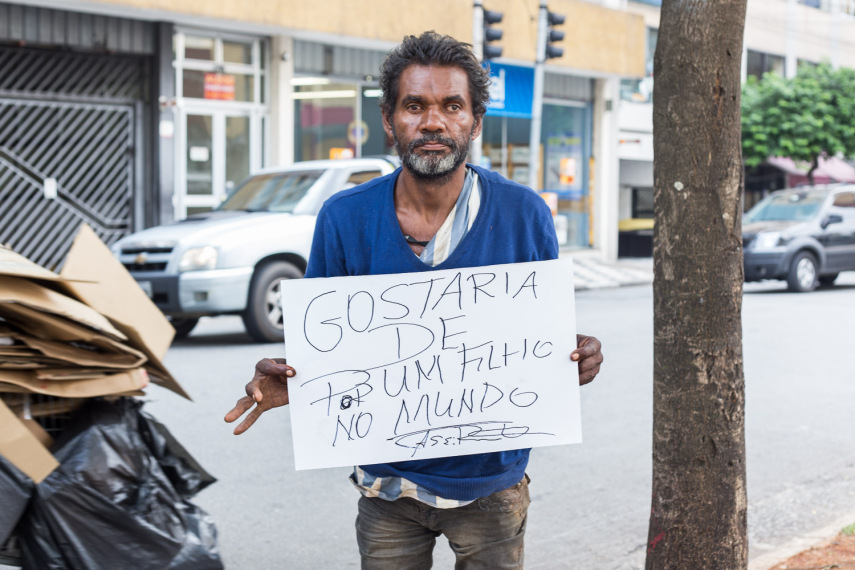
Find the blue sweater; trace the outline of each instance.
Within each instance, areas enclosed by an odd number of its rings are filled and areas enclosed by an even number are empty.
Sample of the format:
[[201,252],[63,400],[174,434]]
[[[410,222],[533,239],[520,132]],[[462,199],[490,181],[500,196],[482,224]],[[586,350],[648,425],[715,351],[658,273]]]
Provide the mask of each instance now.
[[[482,192],[479,213],[470,231],[446,260],[435,267],[428,266],[415,256],[404,238],[397,220],[394,203],[394,188],[400,169],[391,174],[336,194],[327,201],[318,215],[306,277],[326,277],[405,273],[555,259],[559,253],[551,212],[544,201],[531,189],[510,181],[493,172],[473,166],[479,175]],[[473,500],[512,486],[524,477],[530,449],[360,466],[369,474],[380,477],[396,476],[403,477],[446,499]]]

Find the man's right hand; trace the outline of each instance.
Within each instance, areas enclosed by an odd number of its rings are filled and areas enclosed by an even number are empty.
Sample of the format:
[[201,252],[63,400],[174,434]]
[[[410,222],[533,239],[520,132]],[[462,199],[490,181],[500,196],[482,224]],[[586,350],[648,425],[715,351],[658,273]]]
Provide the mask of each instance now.
[[229,423],[234,422],[250,409],[255,407],[234,430],[234,435],[240,435],[252,426],[262,413],[270,409],[289,404],[287,379],[296,375],[295,369],[287,365],[285,359],[275,358],[273,359],[263,359],[256,364],[255,373],[252,379],[246,386],[246,396],[239,399],[234,408],[226,414],[225,421]]

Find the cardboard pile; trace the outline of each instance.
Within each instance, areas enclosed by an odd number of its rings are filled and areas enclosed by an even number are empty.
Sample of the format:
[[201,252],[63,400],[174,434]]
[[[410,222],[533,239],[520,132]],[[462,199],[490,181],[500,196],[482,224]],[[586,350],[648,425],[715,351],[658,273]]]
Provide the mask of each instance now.
[[[150,381],[190,398],[161,362],[175,334],[172,326],[90,228],[84,225],[80,229],[59,276],[10,251],[0,247],[0,427],[0,454],[38,484],[59,465],[48,450],[50,437],[33,417],[73,410],[89,397],[140,395]],[[50,405],[33,402],[33,394],[51,396]]]

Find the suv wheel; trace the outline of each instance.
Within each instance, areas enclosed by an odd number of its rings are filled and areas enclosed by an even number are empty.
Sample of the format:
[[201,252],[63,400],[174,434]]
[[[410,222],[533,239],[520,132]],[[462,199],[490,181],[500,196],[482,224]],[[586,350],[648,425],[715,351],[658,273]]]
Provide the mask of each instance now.
[[797,292],[808,292],[814,290],[818,284],[818,264],[815,257],[809,252],[805,251],[801,251],[795,255],[791,265],[787,279],[789,290]]
[[833,285],[839,274],[840,273],[831,274],[820,276],[818,279],[820,285],[829,286]]
[[280,280],[285,279],[292,279],[301,278],[302,274],[298,268],[289,262],[271,262],[257,269],[251,282],[247,306],[242,315],[243,321],[247,332],[256,342],[283,342],[283,329],[282,312],[280,300]]
[[186,338],[198,323],[199,319],[197,318],[169,318],[170,322],[175,330],[175,334],[174,339],[177,340]]

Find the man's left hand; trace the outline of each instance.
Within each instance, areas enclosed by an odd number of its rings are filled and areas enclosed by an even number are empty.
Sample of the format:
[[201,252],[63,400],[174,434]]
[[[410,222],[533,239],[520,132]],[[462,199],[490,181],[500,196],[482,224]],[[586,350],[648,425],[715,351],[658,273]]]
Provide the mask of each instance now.
[[579,363],[579,381],[580,385],[584,385],[594,380],[600,369],[603,359],[600,341],[594,337],[577,334],[577,349],[572,352],[570,356],[571,360]]

